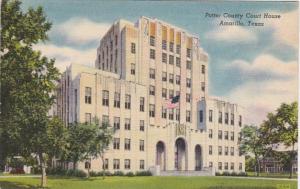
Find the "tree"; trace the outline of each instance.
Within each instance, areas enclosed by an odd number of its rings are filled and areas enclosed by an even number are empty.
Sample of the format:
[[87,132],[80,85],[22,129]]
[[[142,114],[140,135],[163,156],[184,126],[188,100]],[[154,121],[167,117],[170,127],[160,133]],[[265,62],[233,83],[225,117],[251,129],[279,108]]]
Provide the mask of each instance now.
[[245,125],[241,132],[241,140],[239,148],[241,153],[247,155],[254,155],[255,163],[255,169],[258,177],[260,173],[260,158],[263,157],[263,156],[267,150],[267,147],[262,143],[262,139],[263,137],[261,136],[259,128],[253,125]]
[[298,102],[294,102],[290,104],[283,103],[276,111],[276,113],[269,113],[266,120],[263,123],[261,129],[264,133],[268,133],[269,139],[268,137],[268,142],[270,145],[275,144],[283,144],[287,147],[290,147],[291,149],[289,152],[289,162],[290,178],[292,178],[293,170],[292,171],[293,161],[297,153],[295,149],[295,144],[297,143],[298,135],[298,107]]
[[55,88],[55,83],[59,78],[59,72],[54,65],[54,59],[50,60],[42,55],[39,51],[35,51],[32,46],[37,43],[46,41],[48,39],[47,34],[51,27],[51,23],[47,21],[41,6],[35,9],[29,8],[27,12],[23,13],[20,8],[21,2],[17,0],[2,0],[1,5],[1,59],[1,73],[0,77],[1,89],[1,114],[0,118],[1,132],[1,149],[4,153],[3,160],[8,156],[20,155],[24,157],[28,157],[35,154],[42,170],[41,184],[42,188],[46,186],[46,162],[48,157],[53,155],[61,149],[64,145],[64,132],[56,132],[63,130],[63,126],[60,121],[56,118],[51,119],[48,115],[49,110],[54,101],[53,91]]

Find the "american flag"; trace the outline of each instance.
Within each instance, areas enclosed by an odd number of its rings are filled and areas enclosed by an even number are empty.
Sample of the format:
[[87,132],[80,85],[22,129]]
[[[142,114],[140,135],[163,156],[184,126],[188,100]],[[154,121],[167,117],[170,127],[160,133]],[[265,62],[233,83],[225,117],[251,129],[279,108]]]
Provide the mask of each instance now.
[[166,104],[165,102],[166,108],[171,109],[178,107],[179,103],[180,95],[178,95],[173,97],[170,99],[166,100]]

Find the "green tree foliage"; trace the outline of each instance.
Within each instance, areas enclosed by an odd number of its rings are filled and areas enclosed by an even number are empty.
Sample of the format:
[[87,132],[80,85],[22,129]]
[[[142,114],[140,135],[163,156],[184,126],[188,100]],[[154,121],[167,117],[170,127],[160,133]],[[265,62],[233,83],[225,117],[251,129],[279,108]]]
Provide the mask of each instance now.
[[266,136],[265,139],[265,143],[272,145],[273,144],[283,144],[286,146],[292,148],[289,152],[289,156],[290,178],[292,178],[292,170],[293,160],[294,160],[297,153],[295,149],[295,146],[298,140],[298,104],[297,102],[292,102],[294,103],[288,104],[284,103],[277,109],[275,113],[269,113],[267,117],[267,120],[264,121],[261,127],[261,132]]
[[36,154],[37,159],[42,169],[42,175],[41,184],[44,188],[46,184],[46,162],[48,157],[57,154],[64,145],[64,139],[63,124],[56,118],[50,119],[48,115],[49,110],[54,101],[53,91],[55,88],[55,81],[59,79],[59,73],[57,69],[54,65],[54,61],[42,56],[40,52],[33,49],[33,45],[47,40],[47,32],[51,28],[51,23],[47,21],[41,6],[35,9],[31,8],[26,12],[22,12],[20,7],[21,2],[17,0],[3,0],[1,4],[1,76],[1,118],[0,116],[1,129],[0,134],[2,158],[4,160],[7,156],[20,155],[24,157]]

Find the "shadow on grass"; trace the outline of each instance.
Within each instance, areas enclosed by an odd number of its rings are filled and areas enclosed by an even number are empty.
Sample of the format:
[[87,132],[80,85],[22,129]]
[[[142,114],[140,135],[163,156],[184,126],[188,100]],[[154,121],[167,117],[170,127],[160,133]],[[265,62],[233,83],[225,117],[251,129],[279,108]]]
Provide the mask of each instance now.
[[41,187],[32,185],[27,185],[23,183],[17,182],[1,181],[0,182],[0,188],[3,189],[41,189]]

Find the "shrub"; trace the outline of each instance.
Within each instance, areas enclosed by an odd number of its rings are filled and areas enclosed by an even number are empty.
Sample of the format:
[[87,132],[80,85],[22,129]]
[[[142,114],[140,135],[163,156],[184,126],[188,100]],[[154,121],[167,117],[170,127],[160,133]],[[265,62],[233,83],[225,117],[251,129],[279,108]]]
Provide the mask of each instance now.
[[231,172],[231,176],[237,176],[237,173],[235,172]]
[[221,176],[223,175],[219,172],[215,172],[215,176]]
[[132,177],[136,175],[132,172],[127,172],[125,175],[129,177]]
[[152,173],[149,171],[137,171],[135,175],[138,176],[152,176]]
[[124,173],[121,171],[115,171],[113,175],[114,176],[124,176]]
[[84,171],[76,169],[75,170],[71,169],[69,170],[67,170],[66,175],[67,176],[82,177],[87,177],[87,173],[84,172]]
[[238,176],[244,176],[244,177],[248,176],[246,172],[240,172],[239,171]]
[[57,167],[53,168],[47,168],[46,172],[48,173],[46,174],[53,175],[66,175],[67,170],[66,170],[61,167]]
[[98,173],[94,171],[90,171],[89,175],[90,177],[94,177],[98,176]]
[[24,170],[22,169],[24,168],[13,168],[10,172],[10,174],[25,174]]
[[230,173],[228,171],[224,171],[222,174],[222,176],[230,176]]
[[103,172],[105,171],[101,171],[97,173],[97,176],[104,176],[104,174],[105,172],[105,176],[113,176],[113,174],[111,172],[107,171]]

